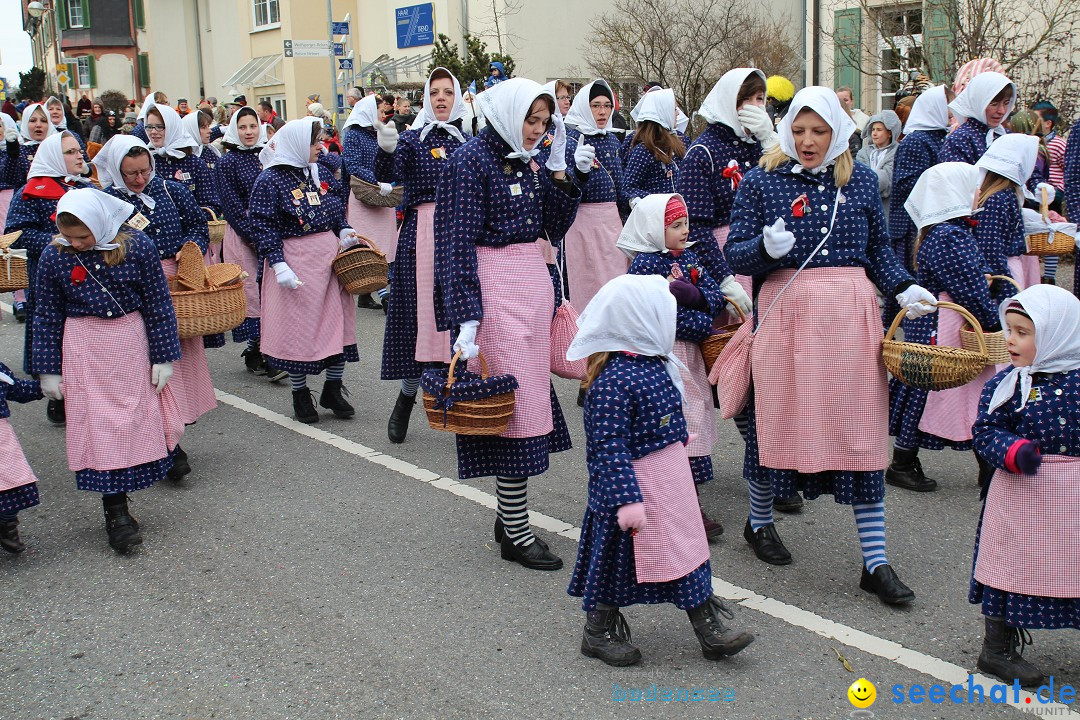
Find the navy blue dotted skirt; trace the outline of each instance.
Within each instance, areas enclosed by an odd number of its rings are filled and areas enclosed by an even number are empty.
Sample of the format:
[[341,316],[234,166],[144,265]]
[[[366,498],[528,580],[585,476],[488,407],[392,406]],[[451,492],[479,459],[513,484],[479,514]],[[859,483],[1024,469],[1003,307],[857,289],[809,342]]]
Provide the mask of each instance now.
[[904,385],[894,378],[889,381],[890,407],[889,434],[895,437],[898,444],[902,447],[910,449],[920,448],[930,450],[941,450],[947,447],[964,451],[972,449],[972,441],[951,441],[932,434],[926,433],[918,429],[925,407],[929,392]]
[[123,469],[107,471],[103,471],[87,469],[76,472],[76,483],[79,490],[110,494],[125,492],[132,492],[146,488],[165,478],[167,471],[174,465],[171,456],[159,460]]
[[232,330],[232,339],[234,343],[243,343],[260,338],[261,326],[261,322],[260,318],[245,318],[244,322],[239,326]]
[[415,360],[417,328],[416,313],[417,309],[416,270],[416,238],[417,216],[415,209],[409,208],[399,233],[395,259],[390,271],[390,297],[385,328],[381,372],[381,380],[415,379],[421,376],[426,365]]
[[0,492],[0,515],[13,515],[22,510],[38,505],[40,501],[36,482],[13,488]]
[[337,354],[321,360],[308,362],[300,361],[284,360],[267,356],[267,362],[270,367],[279,369],[294,374],[318,375],[328,368],[346,362],[359,362],[359,355],[357,345],[353,344],[344,348],[342,354]]
[[714,476],[713,465],[711,456],[698,456],[689,458],[692,475],[695,485],[701,485],[713,480]]

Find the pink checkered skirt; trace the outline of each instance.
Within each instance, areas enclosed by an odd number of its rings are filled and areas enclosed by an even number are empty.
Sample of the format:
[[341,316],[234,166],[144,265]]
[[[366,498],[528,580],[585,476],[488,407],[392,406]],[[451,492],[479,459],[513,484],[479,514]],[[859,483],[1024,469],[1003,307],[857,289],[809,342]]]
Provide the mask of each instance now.
[[392,207],[374,207],[368,206],[356,199],[354,195],[350,192],[348,202],[347,215],[350,225],[357,233],[374,241],[385,255],[388,262],[393,262],[396,256],[397,238],[396,209]]
[[682,578],[703,564],[710,556],[686,448],[679,441],[632,462],[644,500],[647,524],[633,538],[635,567],[637,582],[665,582]]
[[[202,337],[195,337],[180,340],[182,358],[173,364],[174,374],[170,380],[169,385],[179,407],[184,424],[193,424],[204,414],[216,408],[217,404]],[[177,272],[177,262],[173,259],[162,259],[162,266],[166,276],[174,276]]]
[[330,231],[303,236],[286,238],[283,247],[286,262],[304,284],[295,290],[281,287],[274,280],[274,274],[268,263],[264,269],[263,302],[261,349],[264,354],[277,359],[304,362],[316,362],[342,353],[346,346],[356,344],[355,302],[337,279],[331,266],[339,251],[339,238]]
[[451,359],[449,332],[439,332],[436,326],[434,300],[434,217],[435,207],[434,203],[423,203],[415,208],[417,213],[415,246],[417,335],[414,359],[418,362],[434,362],[449,363]]
[[[919,424],[919,430],[951,441],[959,442],[972,440],[972,427],[977,417],[980,395],[985,385],[996,373],[995,366],[989,366],[973,380],[963,386],[947,390],[929,392]],[[960,330],[966,323],[960,314],[948,309],[939,309],[937,320],[937,346],[962,347],[960,340]],[[948,293],[939,293],[939,301],[953,302]]]
[[1044,455],[1040,468],[1035,476],[1015,474],[998,469],[993,477],[986,500],[974,573],[975,579],[987,586],[1012,593],[1059,598],[1080,598],[1080,458],[1060,455]]
[[690,435],[692,439],[687,447],[687,454],[691,457],[710,456],[718,439],[716,424],[716,415],[708,373],[698,344],[677,340],[674,346],[674,355],[686,365],[687,370],[679,370],[685,389],[683,397],[682,407]]
[[610,280],[627,272],[629,265],[628,257],[615,246],[623,225],[615,202],[603,203],[583,203],[579,205],[575,221],[565,235],[564,246],[568,278],[569,297],[575,308],[582,312],[600,288]]
[[[714,228],[713,235],[719,247],[722,251],[725,245],[730,229],[729,225]],[[752,277],[743,275],[735,275],[735,279],[745,291],[748,296],[752,297]],[[724,278],[713,278],[717,283],[721,282]],[[737,316],[732,310],[731,314]]]
[[1041,283],[1041,268],[1038,256],[1024,255],[1007,258],[1008,267],[1011,275],[1024,289]]
[[243,281],[246,306],[246,318],[259,318],[261,314],[261,294],[257,280],[258,266],[258,260],[256,251],[239,237],[240,236],[227,224],[222,245],[223,261],[231,263],[239,264],[248,275]]
[[[554,292],[550,276],[536,243],[519,243],[496,248],[478,246],[476,250],[483,314],[477,335],[477,343],[486,360],[491,375],[510,374],[517,379],[518,387],[515,393],[515,409],[507,430],[502,436],[512,438],[538,437],[553,432],[553,422],[550,389],[550,329],[554,303]],[[479,361],[471,360],[469,369],[479,373]]]
[[[760,460],[763,467],[810,473],[829,471],[880,471],[888,465],[888,391],[886,370],[881,359],[882,328],[875,290],[861,267],[828,267],[804,269],[784,293],[754,336],[751,358]],[[759,293],[758,304],[760,319],[795,270],[772,271]]]
[[9,490],[36,482],[37,479],[30,467],[12,427],[7,418],[0,418],[0,492]]
[[176,373],[159,396],[152,383],[148,341],[142,314],[134,312],[119,318],[69,317],[64,324],[62,373],[67,417],[66,432],[68,465],[70,470],[118,470],[164,459],[180,440],[184,423],[173,390]]
[[0,190],[0,228],[5,227],[6,219],[10,204],[13,198],[13,189]]

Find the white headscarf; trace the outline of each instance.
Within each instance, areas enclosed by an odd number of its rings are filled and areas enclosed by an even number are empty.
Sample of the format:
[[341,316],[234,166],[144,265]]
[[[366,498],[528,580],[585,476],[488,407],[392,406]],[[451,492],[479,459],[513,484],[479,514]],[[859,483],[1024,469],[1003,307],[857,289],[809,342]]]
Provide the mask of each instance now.
[[5,135],[8,130],[13,130],[18,134],[20,134],[20,130],[19,126],[14,119],[10,117],[7,113],[0,113],[0,122],[2,122]]
[[[118,248],[118,244],[112,242],[120,228],[128,219],[135,210],[133,205],[108,194],[92,188],[84,188],[68,192],[58,202],[56,214],[70,213],[80,220],[92,233],[96,242],[94,249],[104,251]],[[55,240],[66,247],[71,245],[61,237]]]
[[[121,172],[121,164],[129,152],[136,147],[147,147],[137,137],[117,134],[105,144],[94,158],[93,163],[98,169],[98,178],[103,189],[112,185],[129,196],[138,197],[148,209],[152,210],[157,206],[154,198],[145,192],[135,193],[128,188]],[[152,158],[150,158],[150,175],[147,181],[147,187],[156,174]]]
[[604,135],[614,130],[612,126],[613,109],[604,128],[597,127],[590,106],[590,94],[594,85],[599,85],[605,89],[609,98],[614,104],[614,94],[608,82],[603,79],[596,79],[582,87],[575,96],[570,108],[565,118],[567,125],[577,128],[583,135],[590,136],[599,134]]
[[[89,178],[69,174],[66,165],[62,147],[62,140],[67,130],[51,135],[41,142],[28,171],[27,178],[44,177],[60,178],[67,182],[76,182],[85,183],[89,182]],[[68,137],[74,137],[69,132]]]
[[241,149],[250,149],[259,147],[266,144],[266,135],[265,126],[259,119],[257,113],[254,116],[259,128],[259,133],[254,145],[249,147],[244,145],[239,138],[238,127],[239,117],[243,107],[232,115],[224,133],[223,142],[233,145]]
[[915,131],[947,130],[949,126],[949,119],[948,104],[945,86],[941,85],[929,89],[917,96],[903,130],[905,135]]
[[[681,194],[650,194],[641,199],[631,212],[616,242],[616,246],[632,259],[639,253],[662,253],[667,252],[665,237],[666,224],[665,223],[666,208],[670,198],[676,198],[686,206]],[[693,242],[689,242],[685,245],[690,246]]]
[[354,125],[362,127],[374,127],[375,123],[379,121],[378,102],[378,97],[373,94],[364,97],[355,104],[341,130],[342,138],[349,128]]
[[634,108],[629,113],[632,120],[636,122],[638,121],[638,114],[642,106],[645,96],[654,91],[661,89],[657,84],[646,89],[644,93],[642,94]]
[[30,146],[39,144],[41,141],[31,139],[29,132],[29,121],[34,112],[39,108],[44,115],[47,123],[46,139],[56,134],[57,130],[52,124],[48,114],[47,108],[42,104],[38,103],[26,107],[22,113],[20,125],[20,144]]
[[157,148],[150,140],[146,144],[152,155],[162,156],[167,155],[174,158],[184,158],[183,148],[190,148],[195,149],[202,144],[197,139],[193,140],[189,138],[179,115],[171,106],[155,104],[153,106],[161,115],[165,128],[163,147]]
[[685,133],[691,119],[679,108],[677,109],[676,131],[680,133]]
[[[557,85],[560,80],[553,80],[545,84],[541,87],[546,91],[549,91],[557,97]],[[554,114],[555,115],[562,117],[560,106],[558,101],[556,99]]]
[[676,329],[677,301],[669,290],[667,279],[657,275],[627,275],[616,277],[604,285],[591,300],[579,317],[577,334],[568,349],[566,357],[571,361],[583,359],[597,352],[627,352],[663,358],[666,370],[680,394],[684,396],[684,386],[679,370],[686,367],[673,355]]
[[[972,78],[964,89],[949,105],[954,114],[965,119],[973,118],[987,125],[986,108],[994,98],[1007,87],[1012,86],[1012,98],[1006,113],[1006,118],[1012,112],[1017,100],[1016,86],[1010,79],[1001,73],[989,71],[978,74]],[[996,128],[992,128],[987,132],[986,141],[988,145],[994,141],[995,137],[1005,135],[1007,131],[1000,125]]]
[[1031,375],[1035,373],[1053,373],[1064,372],[1080,368],[1080,301],[1064,288],[1051,285],[1035,285],[1003,301],[999,307],[999,315],[1007,339],[1009,332],[1006,320],[1007,309],[1015,303],[1020,304],[1035,326],[1035,338],[1036,352],[1032,365],[1025,367],[1013,367],[999,383],[988,406],[991,413],[1012,399],[1019,381],[1021,391],[1019,409],[1023,409],[1028,401],[1032,384]]
[[638,122],[651,121],[659,124],[670,132],[675,132],[678,111],[675,96],[673,90],[669,89],[656,88],[642,96],[634,110],[637,114],[634,119]]
[[199,111],[188,112],[181,120],[181,125],[184,135],[190,143],[195,155],[201,157],[204,147],[199,127]]
[[1019,133],[1009,133],[996,140],[976,162],[974,166],[985,171],[991,171],[1008,179],[1020,186],[1025,196],[1032,201],[1036,198],[1027,188],[1026,184],[1036,165],[1040,141],[1036,136]]
[[798,162],[798,155],[792,131],[792,124],[802,109],[808,109],[819,115],[832,130],[831,144],[821,164],[810,171],[813,175],[823,172],[842,154],[849,149],[849,138],[856,129],[856,124],[841,107],[836,92],[829,88],[821,86],[809,86],[797,92],[792,100],[787,113],[781,121],[777,129],[781,150],[796,163],[792,172],[801,172],[804,168]]
[[[423,141],[434,127],[441,127],[463,144],[465,139],[461,131],[452,123],[464,117],[466,113],[466,107],[463,99],[459,81],[454,75],[444,68],[440,67],[434,69],[427,79],[425,86],[422,106],[409,129],[421,129],[419,140]],[[445,122],[437,120],[433,109],[430,108],[430,95],[431,75],[440,70],[450,75],[454,90],[454,100],[449,117]]]
[[540,84],[526,78],[516,77],[497,84],[480,94],[475,101],[486,121],[511,148],[511,152],[506,155],[506,159],[519,159],[527,161],[539,152],[539,143],[531,150],[525,150],[523,143],[523,126],[533,102],[543,96],[551,98],[552,103],[557,107],[554,93],[543,88]]
[[720,123],[732,129],[738,137],[749,143],[757,142],[753,136],[749,136],[739,120],[736,107],[740,88],[751,75],[758,74],[764,86],[766,78],[762,71],[754,68],[735,68],[724,74],[711,89],[698,112],[709,124]]
[[313,125],[321,127],[321,121],[312,115],[295,120],[289,121],[275,133],[260,154],[260,160],[264,169],[279,165],[303,169],[307,169],[313,181],[318,186],[320,182],[317,163],[309,163]]
[[932,166],[920,176],[904,205],[915,226],[920,230],[926,227],[941,223],[950,219],[972,215],[975,195],[981,181],[981,174],[977,167],[961,162],[947,162]]
[[[59,98],[55,96],[49,96],[43,105],[48,117],[48,106],[54,102],[60,105],[63,111],[65,106]],[[62,115],[60,122],[55,124],[54,126],[59,131],[67,130],[67,121],[66,110]],[[51,123],[51,115],[50,118]]]
[[145,97],[144,102],[137,117],[137,121],[145,121],[146,115],[150,108],[155,104],[154,97],[155,93],[151,93]]

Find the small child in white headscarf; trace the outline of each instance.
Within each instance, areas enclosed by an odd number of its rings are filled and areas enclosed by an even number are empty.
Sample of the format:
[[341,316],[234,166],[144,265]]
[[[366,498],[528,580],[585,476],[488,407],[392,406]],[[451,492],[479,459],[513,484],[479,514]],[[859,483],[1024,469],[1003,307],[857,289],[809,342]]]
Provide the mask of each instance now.
[[639,663],[642,654],[631,642],[629,627],[619,608],[634,604],[673,603],[688,614],[705,658],[715,660],[738,653],[755,639],[752,634],[727,628],[721,618],[733,619],[733,612],[712,593],[708,544],[700,517],[686,445],[690,439],[682,409],[682,364],[675,358],[677,303],[664,277],[623,275],[605,284],[581,314],[579,331],[566,355],[569,360],[588,358],[587,391],[584,410],[589,489],[578,554],[568,593],[581,599],[587,615],[580,652],[616,667]]

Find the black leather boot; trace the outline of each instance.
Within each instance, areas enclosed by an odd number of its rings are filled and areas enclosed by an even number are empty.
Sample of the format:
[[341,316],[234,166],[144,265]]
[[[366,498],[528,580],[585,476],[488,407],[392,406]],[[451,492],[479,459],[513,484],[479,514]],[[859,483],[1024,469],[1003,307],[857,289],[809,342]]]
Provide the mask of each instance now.
[[937,482],[925,476],[918,457],[918,449],[905,449],[894,447],[893,459],[885,474],[885,482],[890,485],[917,492],[930,492],[937,489]]
[[19,521],[16,516],[8,520],[0,520],[0,548],[11,553],[20,553],[25,550],[25,546],[19,537],[18,528]]
[[66,424],[66,416],[64,400],[50,400],[47,402],[46,411],[46,416],[50,423],[58,426],[62,426]]
[[875,593],[884,603],[892,605],[899,605],[908,603],[914,600],[915,593],[900,580],[891,566],[887,564],[877,567],[872,575],[863,565],[859,586],[865,591]]
[[577,406],[583,408],[587,392],[587,387],[581,386],[578,393],[576,402]]
[[306,387],[292,392],[293,400],[294,417],[300,422],[307,424],[317,423],[319,420],[319,414],[315,407],[312,392]]
[[143,540],[137,523],[129,512],[126,496],[121,495],[119,500],[108,496],[103,496],[103,505],[109,544],[117,553],[126,553],[134,546],[142,544]]
[[1018,680],[1022,687],[1034,687],[1043,683],[1043,675],[1041,671],[1022,657],[1023,647],[1031,643],[1029,634],[1021,628],[1008,627],[1002,618],[985,617],[985,632],[983,646],[977,662],[977,668],[1008,683]]
[[345,399],[348,393],[341,380],[326,380],[320,396],[319,403],[321,407],[331,410],[336,417],[344,419],[353,417],[355,414],[355,410]]
[[978,467],[978,485],[982,488],[983,496],[984,497],[996,469],[990,462],[984,459],[977,453],[974,453]]
[[776,530],[774,522],[753,531],[749,518],[744,528],[744,538],[752,547],[757,557],[764,562],[775,565],[789,565],[792,561],[791,554],[783,544]]
[[15,302],[13,305],[13,314],[17,322],[21,324],[25,323],[27,318],[26,307],[24,302]]
[[527,546],[521,547],[514,544],[509,537],[504,534],[500,547],[501,557],[505,560],[515,561],[527,568],[548,571],[560,570],[563,566],[563,561],[551,552],[548,548],[535,540]]
[[696,608],[686,611],[701,647],[705,659],[716,660],[736,654],[754,641],[755,637],[750,633],[731,629],[725,626],[721,618],[734,620],[734,613],[719,597],[711,596],[706,602]]
[[416,395],[410,396],[400,392],[388,422],[387,430],[389,439],[392,443],[399,444],[404,442],[407,435],[411,413],[416,401]]
[[267,365],[265,359],[262,354],[257,340],[242,352],[242,357],[244,360],[247,371],[257,376],[265,376],[267,373]]
[[168,480],[175,482],[180,481],[183,477],[191,472],[191,469],[186,452],[177,444],[173,456],[173,466],[167,471],[166,476]]
[[580,652],[587,657],[598,658],[610,666],[621,667],[637,664],[642,658],[639,649],[632,645],[630,629],[619,608],[599,603],[597,608],[586,613],[586,624],[584,628]]
[[801,511],[804,506],[804,502],[802,496],[797,493],[795,495],[784,497],[774,497],[773,506],[776,511],[787,513],[796,513]]

